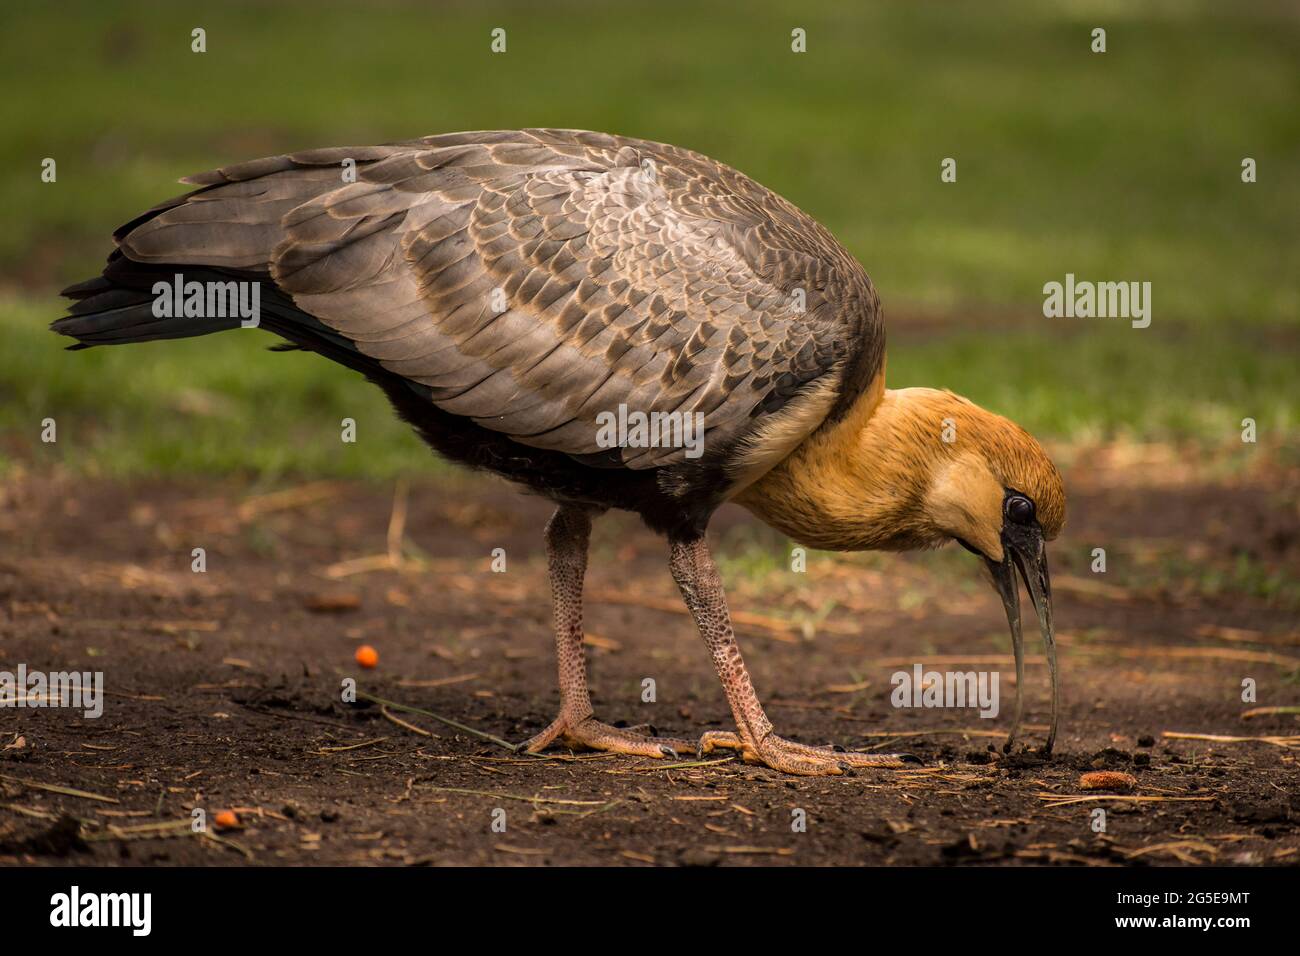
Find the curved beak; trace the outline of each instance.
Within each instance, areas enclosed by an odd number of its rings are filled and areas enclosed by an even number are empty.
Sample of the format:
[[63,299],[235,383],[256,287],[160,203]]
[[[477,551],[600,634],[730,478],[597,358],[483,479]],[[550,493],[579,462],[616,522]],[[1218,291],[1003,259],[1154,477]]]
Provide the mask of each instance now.
[[1019,730],[1023,709],[1023,644],[1018,585],[1013,568],[1018,568],[1033,602],[1037,616],[1048,664],[1052,695],[1051,720],[1044,753],[1051,753],[1058,728],[1059,696],[1056,650],[1054,638],[1050,583],[1045,544],[1041,530],[1035,526],[1008,526],[1002,533],[1004,556],[1000,563],[984,558],[1005,608],[1012,638],[1017,686],[1012,728],[1003,752],[1009,752]]

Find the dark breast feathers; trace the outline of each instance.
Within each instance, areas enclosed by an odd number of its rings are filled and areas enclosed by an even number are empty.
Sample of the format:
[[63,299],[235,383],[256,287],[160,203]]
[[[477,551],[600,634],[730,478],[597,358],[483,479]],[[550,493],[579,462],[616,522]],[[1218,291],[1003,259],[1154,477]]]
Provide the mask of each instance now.
[[[643,473],[612,484],[671,499],[701,499],[691,508],[711,510],[726,493],[739,452],[813,389],[832,397],[811,414],[817,421],[840,414],[880,369],[884,346],[878,299],[862,268],[822,227],[791,204],[728,166],[672,146],[582,131],[529,130],[450,134],[379,147],[316,150],[242,163],[187,179],[198,190],[158,207],[118,231],[119,253],[135,266],[190,266],[269,277],[295,309],[319,322],[343,348],[355,350],[410,420],[431,404],[428,422],[415,421],[429,440],[458,421],[477,426],[449,444],[472,444],[487,432],[495,452],[478,465],[515,453],[528,466],[562,460],[581,470]],[[598,416],[619,411],[703,414],[706,453],[693,461],[681,447],[602,447]],[[532,483],[545,493],[563,497],[563,479]],[[399,377],[412,384],[399,399],[392,385]]]

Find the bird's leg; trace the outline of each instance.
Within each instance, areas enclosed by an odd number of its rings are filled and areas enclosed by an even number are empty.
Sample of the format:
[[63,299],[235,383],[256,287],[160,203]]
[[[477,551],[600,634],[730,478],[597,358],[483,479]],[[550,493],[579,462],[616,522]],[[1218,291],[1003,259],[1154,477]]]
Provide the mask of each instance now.
[[539,752],[561,737],[570,744],[598,750],[658,758],[692,751],[695,746],[684,740],[662,738],[633,729],[620,729],[594,719],[587,683],[583,642],[582,595],[591,525],[590,513],[577,506],[561,505],[549,521],[545,533],[549,574],[551,582],[561,704],[559,716],[543,731],[521,745],[519,749],[529,753]]
[[702,754],[717,748],[740,749],[746,762],[764,764],[780,771],[801,775],[836,775],[857,767],[898,767],[917,760],[909,755],[866,754],[800,744],[777,737],[760,703],[746,669],[733,629],[719,573],[702,535],[671,542],[671,571],[708,647],[737,725],[737,732],[708,732],[701,738],[699,749]]

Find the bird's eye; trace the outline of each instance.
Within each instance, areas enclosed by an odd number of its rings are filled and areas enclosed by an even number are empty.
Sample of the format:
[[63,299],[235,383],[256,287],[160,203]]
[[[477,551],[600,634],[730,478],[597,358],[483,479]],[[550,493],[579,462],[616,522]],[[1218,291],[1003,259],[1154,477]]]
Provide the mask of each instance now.
[[1014,523],[1024,525],[1031,524],[1035,519],[1035,507],[1033,502],[1028,498],[1021,495],[1013,495],[1007,499],[1006,508],[1006,516]]

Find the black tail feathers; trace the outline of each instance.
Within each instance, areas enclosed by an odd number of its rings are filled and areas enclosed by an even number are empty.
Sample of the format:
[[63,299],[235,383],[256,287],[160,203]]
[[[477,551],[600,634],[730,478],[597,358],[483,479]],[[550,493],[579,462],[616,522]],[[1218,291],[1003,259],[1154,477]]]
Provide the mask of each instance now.
[[[146,266],[133,262],[115,251],[101,276],[67,287],[61,295],[74,301],[68,315],[51,323],[51,331],[77,339],[70,349],[197,336],[238,327],[254,318],[252,304],[260,309],[263,286],[275,287],[265,277],[247,274],[225,275],[207,268]],[[197,289],[197,300],[186,305],[186,289],[193,298]]]
[[[149,265],[133,262],[115,251],[101,276],[66,288],[61,295],[73,300],[68,315],[53,322],[50,330],[77,340],[69,350],[169,339],[194,337],[254,324],[286,340],[276,350],[311,350],[377,381],[399,378],[381,367],[378,361],[361,353],[353,342],[302,310],[266,274],[220,270],[210,267]],[[182,294],[178,303],[177,287],[184,291],[190,283],[198,283],[205,293],[203,306],[187,316]],[[246,306],[254,299],[251,284],[256,284],[257,313],[255,324],[244,309],[230,307],[232,302]],[[221,294],[215,297],[226,306],[213,310],[205,292],[210,288]],[[427,394],[427,388],[413,382],[406,382],[416,393]]]

